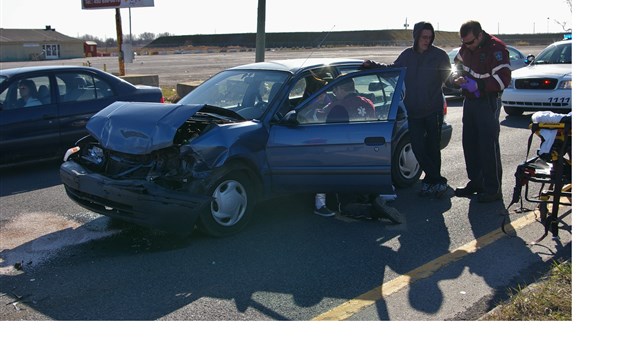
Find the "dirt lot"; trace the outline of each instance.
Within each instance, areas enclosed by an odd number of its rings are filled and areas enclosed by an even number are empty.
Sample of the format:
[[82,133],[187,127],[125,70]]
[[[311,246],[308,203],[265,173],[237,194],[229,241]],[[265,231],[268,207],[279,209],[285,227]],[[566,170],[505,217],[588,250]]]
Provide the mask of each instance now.
[[[158,75],[160,86],[173,87],[178,83],[197,81],[203,81],[223,69],[235,66],[255,62],[255,52],[219,52],[217,53],[194,53],[164,54],[148,56],[137,56],[132,63],[125,63],[125,71],[127,75]],[[273,50],[265,53],[265,60],[275,60],[296,58],[345,57],[349,58],[370,59],[388,63],[393,61],[405,47],[399,46],[391,46],[389,47],[345,47],[337,48]],[[90,57],[77,59],[46,61],[18,62],[0,62],[0,69],[39,65],[87,65],[114,73],[119,73],[118,57]],[[540,46],[517,47],[525,54],[537,54],[544,47]],[[442,47],[447,50],[453,47]]]

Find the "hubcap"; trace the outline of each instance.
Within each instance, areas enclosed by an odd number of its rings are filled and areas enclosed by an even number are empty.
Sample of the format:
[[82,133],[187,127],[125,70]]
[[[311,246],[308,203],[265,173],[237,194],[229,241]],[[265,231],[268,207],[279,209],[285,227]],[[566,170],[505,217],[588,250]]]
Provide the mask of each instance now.
[[420,170],[420,165],[417,159],[414,154],[410,143],[403,147],[400,153],[399,158],[399,169],[402,176],[407,179],[413,179]]
[[239,222],[243,217],[247,207],[248,197],[244,187],[238,182],[233,180],[229,180],[221,183],[215,190],[213,194],[214,199],[211,204],[211,214],[216,222],[223,226],[232,226]]

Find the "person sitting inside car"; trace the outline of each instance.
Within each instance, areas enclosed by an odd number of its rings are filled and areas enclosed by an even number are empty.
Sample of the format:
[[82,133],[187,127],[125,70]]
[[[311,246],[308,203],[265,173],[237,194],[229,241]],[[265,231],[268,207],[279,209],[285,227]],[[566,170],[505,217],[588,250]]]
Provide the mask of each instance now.
[[18,101],[18,107],[28,107],[42,105],[42,104],[37,98],[37,92],[35,84],[32,80],[21,80],[18,85],[19,95],[20,93],[20,98]]
[[348,79],[335,86],[332,90],[335,96],[336,100],[328,105],[317,113],[319,115],[325,115],[325,122],[330,123],[335,122],[363,121],[375,118],[375,108],[372,101],[360,95],[356,91],[353,79]]
[[85,89],[86,83],[82,77],[76,76],[66,80],[66,87],[67,93],[62,97],[63,101],[75,101],[79,100],[83,93],[84,87]]

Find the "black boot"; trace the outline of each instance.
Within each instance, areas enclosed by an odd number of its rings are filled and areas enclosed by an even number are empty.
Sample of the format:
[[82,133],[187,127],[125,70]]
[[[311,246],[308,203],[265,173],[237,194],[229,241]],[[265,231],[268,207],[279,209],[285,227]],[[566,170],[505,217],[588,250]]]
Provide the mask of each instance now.
[[470,181],[463,187],[457,187],[455,191],[455,196],[460,197],[469,197],[479,192],[481,192],[481,189],[477,187]]
[[398,210],[392,207],[386,205],[385,201],[382,197],[378,196],[371,200],[373,211],[378,218],[385,218],[396,224],[403,224],[403,219],[402,215],[398,211]]

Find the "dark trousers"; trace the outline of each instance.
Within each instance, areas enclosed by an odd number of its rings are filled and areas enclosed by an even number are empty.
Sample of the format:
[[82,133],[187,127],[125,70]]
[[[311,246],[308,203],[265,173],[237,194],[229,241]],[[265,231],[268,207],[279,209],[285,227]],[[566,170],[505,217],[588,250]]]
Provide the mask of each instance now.
[[412,149],[421,167],[425,174],[423,182],[429,184],[447,183],[447,180],[441,176],[441,155],[440,151],[441,131],[443,120],[443,115],[439,114],[436,114],[422,118],[409,118],[408,121],[411,138]]
[[502,170],[499,142],[499,135],[500,129],[499,122],[500,100],[497,96],[489,96],[476,99],[465,99],[463,107],[463,127],[462,142],[468,178],[475,187],[489,194],[501,192]]

